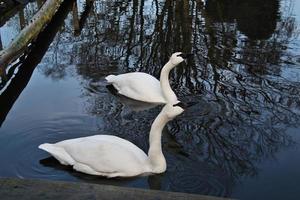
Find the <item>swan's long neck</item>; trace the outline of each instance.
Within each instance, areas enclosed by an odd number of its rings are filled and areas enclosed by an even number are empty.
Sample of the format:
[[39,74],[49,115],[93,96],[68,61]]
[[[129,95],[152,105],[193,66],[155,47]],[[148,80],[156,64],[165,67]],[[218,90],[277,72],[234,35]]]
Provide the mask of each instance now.
[[148,156],[153,172],[157,173],[161,173],[165,171],[166,169],[166,161],[164,156],[162,152],[161,138],[162,134],[162,130],[169,120],[161,112],[156,118],[153,123],[151,127],[149,138],[150,148],[149,146]]
[[166,63],[162,69],[160,76],[160,82],[162,90],[164,96],[168,103],[169,102],[177,102],[177,97],[175,93],[173,91],[170,85],[169,80],[169,75],[170,71],[177,65],[172,64],[170,60],[169,62]]

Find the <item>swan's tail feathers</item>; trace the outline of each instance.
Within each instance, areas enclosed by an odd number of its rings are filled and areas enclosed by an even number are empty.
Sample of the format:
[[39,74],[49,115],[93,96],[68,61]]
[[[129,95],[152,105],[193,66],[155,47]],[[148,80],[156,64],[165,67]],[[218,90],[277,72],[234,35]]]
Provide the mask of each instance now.
[[74,160],[62,147],[58,147],[53,144],[45,143],[40,145],[39,144],[39,148],[45,151],[46,151],[58,160],[61,164],[66,165],[74,165],[75,161]]
[[120,87],[118,86],[118,82],[119,82],[116,75],[109,75],[104,78],[108,81],[106,82],[110,84],[114,87],[115,91],[111,93],[116,94],[120,92]]
[[116,75],[109,75],[104,78],[106,79],[108,83],[113,83],[116,77]]

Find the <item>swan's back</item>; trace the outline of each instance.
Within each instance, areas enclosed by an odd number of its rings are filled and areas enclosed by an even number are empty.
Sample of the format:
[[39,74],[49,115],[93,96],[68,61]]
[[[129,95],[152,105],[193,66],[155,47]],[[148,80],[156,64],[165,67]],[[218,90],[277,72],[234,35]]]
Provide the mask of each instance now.
[[114,75],[110,75],[106,77],[107,82],[113,84],[113,86],[117,89],[119,93],[130,98],[146,102],[157,103],[166,103],[166,101],[161,90],[160,82],[154,77],[146,73],[140,72],[133,72],[131,73],[121,74],[116,76]]
[[[118,172],[118,176],[131,176],[138,175],[142,173],[150,171],[147,155],[140,149],[132,143],[128,141],[118,137],[109,135],[96,135],[92,136],[66,140],[53,144],[47,144],[59,149],[67,155],[64,162],[70,165],[76,165],[80,164],[80,166],[89,167],[89,171],[84,171],[86,173],[90,173],[91,174],[109,176],[110,174]],[[56,153],[49,148],[43,148],[43,144],[39,147],[51,154]],[[75,161],[72,163],[67,163],[70,162],[70,158]],[[58,160],[62,160],[61,156]],[[82,171],[84,170],[79,170],[77,171]],[[60,163],[64,164],[63,162]]]

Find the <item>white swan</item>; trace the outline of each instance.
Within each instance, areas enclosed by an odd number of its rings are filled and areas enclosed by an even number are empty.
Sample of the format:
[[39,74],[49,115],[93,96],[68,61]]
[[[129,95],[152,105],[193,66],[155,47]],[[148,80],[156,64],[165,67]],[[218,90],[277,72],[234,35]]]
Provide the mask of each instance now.
[[62,165],[72,165],[75,170],[92,175],[97,175],[109,177],[128,177],[151,173],[163,173],[166,169],[166,161],[161,149],[161,139],[162,131],[167,122],[171,120],[183,112],[182,103],[178,103],[174,105],[170,104],[166,104],[161,111],[152,124],[149,137],[150,146],[149,147],[148,156],[142,150],[132,143],[124,139],[110,135],[98,135],[66,140],[53,144],[44,143],[38,147],[48,152],[56,158]]
[[170,86],[169,79],[169,72],[176,66],[182,62],[192,54],[186,54],[179,52],[175,52],[177,53],[173,53],[169,60],[164,66],[161,71],[160,77],[160,81],[151,75],[141,72],[136,72],[128,73],[117,75],[108,75],[106,78],[107,82],[113,85],[118,92],[120,94],[133,99],[146,102],[164,104],[168,102],[178,102],[177,97],[173,91]]

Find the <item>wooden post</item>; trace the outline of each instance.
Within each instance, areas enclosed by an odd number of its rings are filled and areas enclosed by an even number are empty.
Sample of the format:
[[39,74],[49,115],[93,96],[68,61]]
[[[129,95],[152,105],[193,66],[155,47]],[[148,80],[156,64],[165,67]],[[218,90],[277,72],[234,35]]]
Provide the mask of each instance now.
[[[0,67],[0,74],[1,82],[2,82],[7,79],[6,77],[6,73],[4,68]],[[0,52],[3,48],[1,36],[1,31],[0,33]]]
[[0,52],[3,48],[1,37],[1,31],[0,33]]
[[25,26],[26,25],[24,13],[24,9],[20,9],[19,13],[19,17],[20,29],[22,30]]
[[[1,11],[0,16],[0,27],[4,25],[8,20],[16,14],[17,14],[19,10],[23,8],[26,5],[18,3],[15,3],[11,4],[7,5],[7,6],[4,11],[4,13],[2,9]],[[0,1],[1,3],[1,0]]]
[[77,36],[79,35],[80,31],[80,27],[78,13],[77,1],[74,1],[73,6],[73,11],[72,9],[73,17],[73,21],[74,35]]

